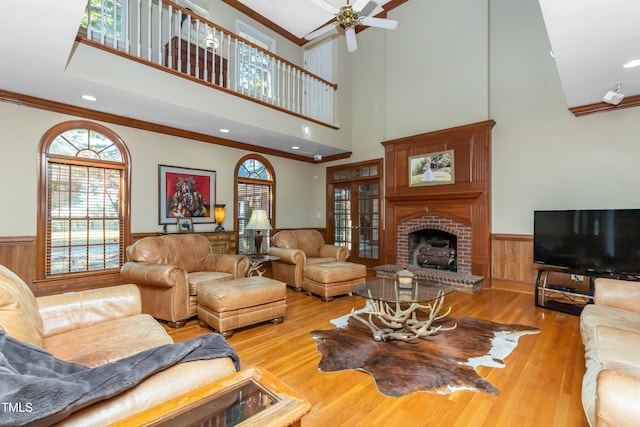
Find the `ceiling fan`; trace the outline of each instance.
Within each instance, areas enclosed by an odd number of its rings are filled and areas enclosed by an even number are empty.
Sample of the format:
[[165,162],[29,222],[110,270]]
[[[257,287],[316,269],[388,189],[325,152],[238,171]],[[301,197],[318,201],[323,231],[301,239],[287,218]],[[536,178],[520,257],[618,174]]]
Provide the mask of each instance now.
[[359,25],[369,26],[388,29],[394,29],[399,25],[397,21],[389,19],[370,17],[363,13],[363,9],[370,3],[376,4],[369,0],[355,0],[353,5],[348,4],[339,8],[324,0],[311,0],[311,2],[331,13],[335,15],[337,20],[308,34],[304,38],[307,40],[312,40],[329,32],[339,26],[344,28],[348,53],[357,50],[357,43],[355,33],[355,27]]

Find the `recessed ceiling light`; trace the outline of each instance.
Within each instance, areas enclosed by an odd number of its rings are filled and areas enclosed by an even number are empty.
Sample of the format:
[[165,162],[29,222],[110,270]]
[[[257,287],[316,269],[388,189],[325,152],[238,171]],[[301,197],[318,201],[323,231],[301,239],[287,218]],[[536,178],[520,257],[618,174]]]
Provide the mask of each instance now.
[[229,133],[230,131],[231,130],[224,128],[222,128],[218,130],[222,133]]
[[95,96],[89,95],[82,95],[81,98],[87,101],[93,101],[91,102],[97,101],[97,98]]
[[628,68],[633,68],[639,66],[640,66],[640,59],[635,59],[633,60],[628,62],[623,65],[623,68],[627,69]]
[[292,146],[291,148],[294,150],[298,150],[301,148],[298,146]]

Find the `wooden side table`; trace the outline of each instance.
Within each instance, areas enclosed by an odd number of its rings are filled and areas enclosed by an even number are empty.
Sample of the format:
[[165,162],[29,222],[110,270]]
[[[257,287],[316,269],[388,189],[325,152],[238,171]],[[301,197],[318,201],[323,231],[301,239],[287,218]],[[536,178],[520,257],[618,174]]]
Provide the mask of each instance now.
[[220,254],[238,254],[238,233],[234,231],[223,231],[221,232],[206,232],[198,233],[207,237],[210,243],[213,253]]
[[192,425],[227,425],[246,426],[251,425],[281,427],[289,426],[300,427],[302,417],[310,411],[311,403],[267,371],[258,367],[251,367],[210,384],[204,386],[152,408],[112,424],[121,427],[155,426],[162,427]]

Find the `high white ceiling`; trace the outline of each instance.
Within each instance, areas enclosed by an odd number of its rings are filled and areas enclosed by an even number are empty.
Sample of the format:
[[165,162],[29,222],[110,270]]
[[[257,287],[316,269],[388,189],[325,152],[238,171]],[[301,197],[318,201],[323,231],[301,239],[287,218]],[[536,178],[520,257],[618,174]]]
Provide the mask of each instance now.
[[607,91],[616,89],[618,83],[622,84],[621,92],[627,97],[640,94],[640,67],[623,70],[622,65],[634,59],[640,59],[640,0],[539,0],[568,107],[574,107],[600,102]]
[[[298,38],[302,38],[309,33],[333,19],[333,15],[310,0],[238,0],[238,2],[253,10],[278,26],[284,29]],[[362,12],[368,16],[374,16],[382,12],[384,7],[391,0],[375,0],[366,5]],[[348,3],[354,4],[354,0],[324,0],[325,2],[338,8]]]
[[[319,149],[326,156],[338,154],[341,150],[306,140],[262,130],[247,124],[231,123],[219,117],[132,94],[116,88],[102,86],[65,73],[65,67],[70,55],[84,9],[87,0],[66,0],[62,2],[47,0],[30,0],[28,14],[22,0],[3,0],[0,18],[0,89],[150,122],[164,124],[178,123],[187,130],[213,135],[222,127],[234,126],[239,130],[229,139],[288,152],[292,144],[304,147],[299,154],[310,157]],[[568,107],[597,103],[607,91],[615,89],[618,83],[622,83],[622,91],[627,97],[640,94],[640,67],[633,69],[622,69],[622,64],[632,59],[640,58],[640,0],[539,0],[565,94]],[[332,15],[309,0],[239,0],[243,5],[255,10],[267,19],[297,37],[301,37],[332,19]],[[109,93],[109,100],[97,106],[86,104],[77,94],[86,92]],[[380,0],[379,4],[388,9],[405,2]],[[328,0],[335,6],[341,6],[342,0]],[[368,15],[376,15],[378,11],[370,11]]]

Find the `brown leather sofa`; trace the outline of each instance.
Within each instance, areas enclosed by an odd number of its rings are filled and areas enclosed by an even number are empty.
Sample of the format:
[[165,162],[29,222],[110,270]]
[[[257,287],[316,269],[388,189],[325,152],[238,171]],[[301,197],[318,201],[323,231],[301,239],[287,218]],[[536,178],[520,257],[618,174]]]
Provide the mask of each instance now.
[[297,230],[282,230],[272,236],[270,249],[267,254],[279,257],[277,261],[272,261],[273,278],[283,282],[299,291],[303,290],[303,270],[306,265],[345,261],[349,254],[347,247],[326,244],[322,235],[319,231],[311,229],[299,229]]
[[635,282],[600,278],[595,280],[594,304],[587,304],[581,314],[580,324],[582,338],[585,348],[586,372],[583,378],[582,395],[583,407],[589,423],[593,427],[616,426],[616,427],[637,426],[640,418],[640,282]]
[[249,259],[244,255],[221,254],[212,253],[208,238],[201,235],[185,233],[142,238],[127,248],[127,261],[121,269],[122,282],[139,285],[142,298],[142,310],[157,319],[165,320],[173,327],[183,326],[188,318],[196,316],[197,294],[198,287],[203,284],[240,278],[245,276],[250,264]]
[[[134,285],[129,284],[94,290],[41,297],[36,298],[24,281],[4,266],[0,265],[0,328],[15,339],[38,346],[62,360],[93,367],[130,356],[137,352],[173,342],[162,326],[149,315],[142,313],[139,289]],[[181,363],[149,377],[133,388],[110,399],[94,403],[76,412],[56,425],[67,426],[106,426],[236,372],[233,362],[229,357]]]

